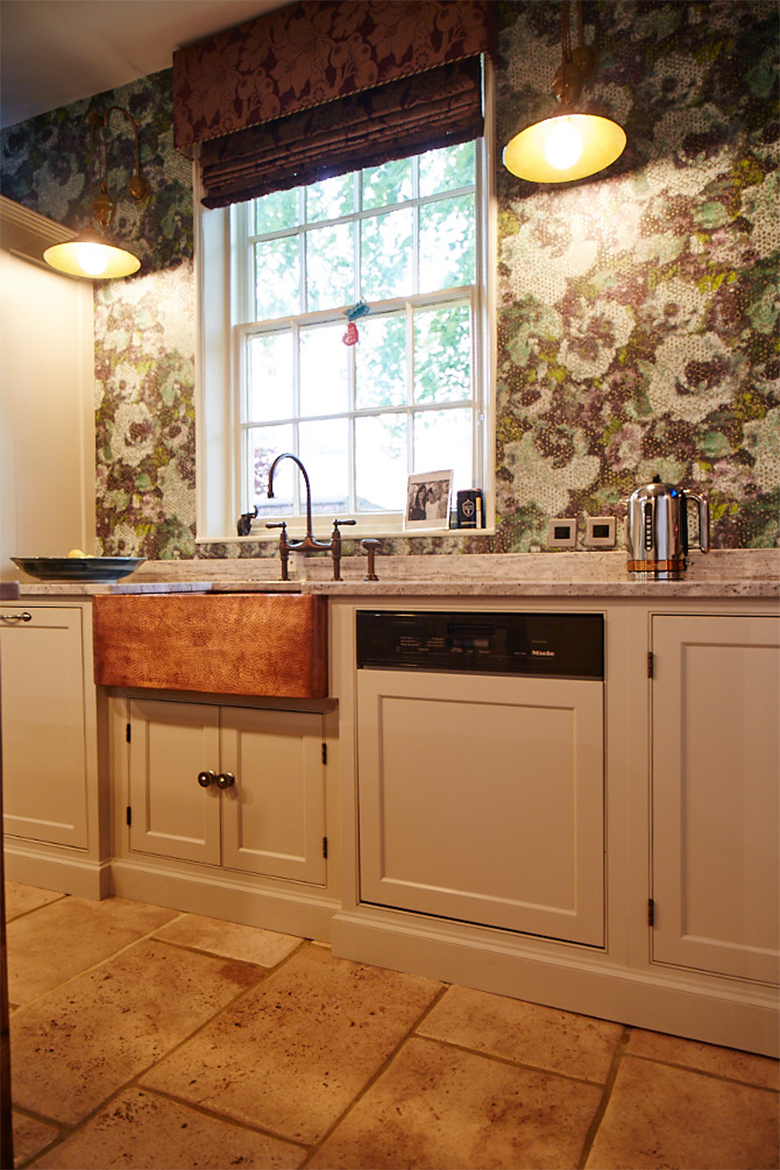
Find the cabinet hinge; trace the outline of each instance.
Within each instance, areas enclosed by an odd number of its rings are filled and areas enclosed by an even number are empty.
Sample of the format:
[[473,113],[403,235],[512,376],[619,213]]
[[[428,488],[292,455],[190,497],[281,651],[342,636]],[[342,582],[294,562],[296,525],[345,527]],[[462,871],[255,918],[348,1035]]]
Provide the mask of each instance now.
[[655,916],[655,906],[654,901],[652,898],[648,900],[648,913],[647,920],[650,927],[654,926]]
[[129,721],[126,725],[126,742],[129,744],[131,741],[131,725]]
[[327,836],[323,836],[322,841],[322,855],[325,860],[328,856],[328,840]]
[[322,750],[321,754],[323,766],[327,764],[327,744],[323,742],[322,745]]
[[654,655],[651,650],[647,655],[647,677],[651,679],[654,677]]
[[131,806],[126,806],[126,822],[127,826],[131,826],[132,820],[132,811]]

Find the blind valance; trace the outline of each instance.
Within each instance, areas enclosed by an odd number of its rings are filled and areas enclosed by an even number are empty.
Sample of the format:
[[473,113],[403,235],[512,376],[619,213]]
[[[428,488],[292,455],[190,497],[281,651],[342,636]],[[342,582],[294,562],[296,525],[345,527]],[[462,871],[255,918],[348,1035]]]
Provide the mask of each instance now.
[[302,0],[177,51],[173,63],[175,145],[183,152],[202,142],[202,168],[207,206],[219,206],[294,185],[481,134],[480,54],[495,51],[495,5],[491,0]]
[[480,60],[452,64],[342,99],[338,104],[318,107],[202,144],[201,169],[205,207],[219,207],[294,186],[303,185],[370,165],[374,166],[413,153],[473,139],[482,133]]

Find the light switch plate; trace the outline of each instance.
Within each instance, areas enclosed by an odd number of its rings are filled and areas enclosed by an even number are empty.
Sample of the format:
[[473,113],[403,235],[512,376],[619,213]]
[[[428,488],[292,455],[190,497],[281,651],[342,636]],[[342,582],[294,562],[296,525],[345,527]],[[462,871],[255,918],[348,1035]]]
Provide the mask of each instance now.
[[615,517],[600,517],[586,517],[586,531],[584,541],[586,547],[595,548],[614,548],[616,543],[616,522]]
[[548,522],[548,533],[547,544],[549,548],[575,548],[576,544],[577,519],[557,518]]

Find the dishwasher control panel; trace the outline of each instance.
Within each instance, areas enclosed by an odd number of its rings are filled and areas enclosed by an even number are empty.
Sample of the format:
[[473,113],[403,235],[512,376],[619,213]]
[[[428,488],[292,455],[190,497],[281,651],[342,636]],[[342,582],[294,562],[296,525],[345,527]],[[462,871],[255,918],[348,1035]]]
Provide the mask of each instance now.
[[591,679],[604,679],[604,619],[602,614],[570,613],[445,612],[371,611],[357,611],[357,668],[427,670],[453,672],[496,673]]

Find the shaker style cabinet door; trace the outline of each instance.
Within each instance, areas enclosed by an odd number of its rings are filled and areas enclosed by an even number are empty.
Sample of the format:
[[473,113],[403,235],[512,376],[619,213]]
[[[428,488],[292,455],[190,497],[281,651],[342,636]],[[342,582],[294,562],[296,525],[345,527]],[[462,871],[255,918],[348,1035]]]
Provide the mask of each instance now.
[[358,670],[358,740],[361,901],[598,946],[604,942],[604,820],[603,687],[600,681]]
[[320,714],[287,711],[224,707],[222,711],[222,768],[235,777],[235,784],[222,792],[223,866],[265,875],[323,885],[327,882],[323,840],[325,829],[325,790],[323,756],[323,720]]
[[654,919],[652,954],[656,962],[771,983],[778,982],[780,934],[780,620],[770,617],[658,616],[653,619],[652,747],[653,879]]
[[130,703],[130,849],[179,859],[220,864],[219,791],[213,781],[204,787],[199,778],[219,771],[219,708],[211,705],[158,700],[132,699]]
[[27,605],[3,605],[0,609],[0,649],[3,673],[2,712],[4,807],[4,829],[7,834],[36,841],[81,848],[87,848],[87,734],[81,609],[61,608]]

